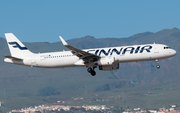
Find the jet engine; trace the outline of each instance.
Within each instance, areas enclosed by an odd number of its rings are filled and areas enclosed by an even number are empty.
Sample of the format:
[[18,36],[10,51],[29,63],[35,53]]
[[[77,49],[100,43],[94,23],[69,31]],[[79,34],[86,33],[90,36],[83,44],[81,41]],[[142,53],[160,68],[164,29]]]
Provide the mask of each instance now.
[[97,63],[99,64],[97,65],[111,65],[115,63],[115,58],[113,57],[103,57],[99,59]]
[[119,63],[115,63],[115,58],[113,57],[102,57],[104,58],[100,58],[97,63],[98,63],[99,66],[99,70],[103,70],[107,71],[112,70],[118,70],[119,68]]

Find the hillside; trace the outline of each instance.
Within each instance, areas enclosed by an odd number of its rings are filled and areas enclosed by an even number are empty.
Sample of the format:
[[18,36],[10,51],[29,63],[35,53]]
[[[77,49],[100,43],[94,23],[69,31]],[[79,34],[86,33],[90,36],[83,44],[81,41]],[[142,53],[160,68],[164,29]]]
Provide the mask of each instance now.
[[[59,95],[63,96],[67,95],[88,94],[105,91],[109,91],[115,89],[131,88],[145,85],[154,84],[167,83],[171,82],[177,83],[180,79],[180,67],[179,63],[180,61],[180,57],[178,53],[180,52],[180,30],[176,28],[171,29],[165,29],[155,33],[150,32],[140,33],[127,38],[103,38],[97,39],[92,36],[87,36],[80,38],[66,41],[71,45],[80,49],[114,46],[131,45],[137,44],[158,43],[165,44],[170,46],[177,51],[177,55],[172,58],[160,61],[161,69],[157,70],[155,66],[155,61],[146,62],[128,63],[124,63],[120,64],[120,69],[116,71],[100,71],[96,68],[97,74],[94,78],[86,71],[86,68],[78,68],[80,67],[72,68],[50,69],[33,68],[15,65],[4,63],[3,60],[4,59],[3,55],[8,55],[9,51],[6,42],[5,38],[0,38],[0,88],[0,99],[7,99],[23,97],[32,97],[36,96],[39,97],[44,96]],[[63,46],[61,42],[52,43],[44,42],[36,42],[34,43],[24,43],[31,51],[37,53],[42,52],[69,50]],[[10,106],[14,109],[15,107]]]
[[[178,80],[180,73],[178,69],[179,67],[178,62],[179,64],[179,53],[173,58],[160,61],[161,69],[159,70],[158,71],[155,67],[155,62],[151,61],[152,62],[146,62],[130,63],[120,64],[120,69],[116,71],[108,72],[106,73],[110,73],[110,76],[117,76],[115,77],[122,80],[135,81],[144,84],[156,83],[167,82],[171,79],[174,80]],[[179,52],[180,44],[179,46],[180,38],[180,30],[176,28],[172,28],[174,29],[165,29],[155,33],[147,32],[134,35],[128,38],[107,38],[97,39],[91,36],[88,36],[77,39],[68,40],[68,43],[76,47],[81,49],[90,48],[114,46],[129,45],[139,44],[154,43],[152,42],[166,44],[168,45],[177,51],[177,53]],[[35,43],[25,43],[25,44],[31,51],[36,53],[41,52],[60,51],[65,50],[69,50],[60,43],[62,42],[53,43],[41,42],[37,42]],[[13,70],[13,69],[16,68],[16,72],[20,73],[19,74],[24,72],[25,71],[20,69],[25,68],[26,72],[32,76],[30,70],[35,70],[39,71],[43,70],[46,74],[47,69],[37,69],[26,67],[19,66],[3,63],[1,62],[1,69],[6,69],[7,66],[12,69],[11,73],[7,73],[7,71],[3,70],[1,70],[2,77],[1,75],[0,77],[11,79],[8,77],[11,77],[15,70]],[[0,56],[1,61],[4,61],[3,60],[3,55],[9,54],[8,47],[7,49],[6,41],[2,38],[0,38],[1,47]],[[65,71],[66,69],[55,69],[55,71],[53,69],[47,71],[52,73],[56,72],[58,70],[62,70],[59,72],[63,73],[67,73]],[[69,70],[79,70],[83,70],[84,74],[88,76],[88,73],[85,73],[86,69],[80,68],[76,69],[72,68],[67,69]],[[103,71],[102,72],[98,73],[97,77],[102,76],[101,73],[105,73]],[[76,76],[76,74],[72,72],[73,73],[68,73],[73,75],[71,76]],[[37,72],[36,75],[41,75],[41,72]],[[19,76],[24,76],[23,74]],[[131,71],[128,70],[130,69]]]

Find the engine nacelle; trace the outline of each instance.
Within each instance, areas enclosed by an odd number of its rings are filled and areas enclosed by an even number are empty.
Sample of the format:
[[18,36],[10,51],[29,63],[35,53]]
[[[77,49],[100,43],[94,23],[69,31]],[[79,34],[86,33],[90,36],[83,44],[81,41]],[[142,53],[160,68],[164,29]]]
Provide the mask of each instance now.
[[115,58],[113,57],[102,57],[104,58],[100,58],[97,63],[99,64],[97,65],[113,65],[115,62]]
[[119,63],[115,63],[112,65],[100,66],[99,65],[99,70],[109,71],[112,70],[118,70],[119,68]]

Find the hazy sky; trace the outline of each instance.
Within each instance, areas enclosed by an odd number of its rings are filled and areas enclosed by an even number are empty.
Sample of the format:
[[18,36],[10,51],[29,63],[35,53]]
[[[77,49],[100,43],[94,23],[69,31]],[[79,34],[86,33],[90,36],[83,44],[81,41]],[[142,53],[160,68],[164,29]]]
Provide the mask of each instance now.
[[0,37],[5,37],[3,33],[11,32],[15,34],[22,42],[55,42],[60,41],[58,36],[60,35],[66,40],[83,37],[89,35],[93,36],[96,38],[106,38],[110,37],[119,38],[128,37],[137,33],[140,33],[148,31],[152,32],[156,32],[166,28],[171,29],[175,27],[180,28],[180,0],[28,0],[0,0]]

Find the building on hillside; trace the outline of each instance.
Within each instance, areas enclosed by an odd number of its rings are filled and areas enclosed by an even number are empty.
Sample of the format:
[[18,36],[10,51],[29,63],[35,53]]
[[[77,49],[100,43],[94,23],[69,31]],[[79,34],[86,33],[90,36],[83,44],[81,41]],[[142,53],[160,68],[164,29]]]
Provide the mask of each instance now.
[[51,104],[50,108],[51,107],[61,107],[66,105],[59,103],[54,103],[56,104]]

